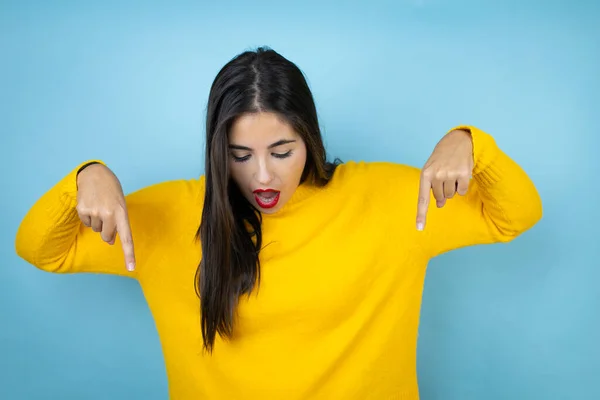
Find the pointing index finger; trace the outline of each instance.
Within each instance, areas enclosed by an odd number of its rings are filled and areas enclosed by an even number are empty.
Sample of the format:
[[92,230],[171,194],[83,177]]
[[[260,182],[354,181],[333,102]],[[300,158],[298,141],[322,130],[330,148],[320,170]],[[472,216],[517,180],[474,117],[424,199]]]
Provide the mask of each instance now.
[[424,229],[426,221],[426,217],[430,200],[431,180],[427,176],[427,175],[422,173],[420,179],[418,199],[417,212],[416,225],[417,223],[417,230],[421,231]]
[[117,230],[122,246],[123,251],[125,258],[126,266],[129,271],[133,271],[135,269],[136,259],[135,261],[134,247],[132,235],[129,220],[126,212],[123,212],[117,222]]

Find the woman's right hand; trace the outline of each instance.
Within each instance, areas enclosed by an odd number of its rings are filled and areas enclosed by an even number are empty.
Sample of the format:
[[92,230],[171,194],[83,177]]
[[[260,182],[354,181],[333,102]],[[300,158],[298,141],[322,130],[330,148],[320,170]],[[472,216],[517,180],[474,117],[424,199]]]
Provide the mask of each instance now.
[[80,219],[84,225],[99,233],[104,241],[111,245],[114,245],[118,233],[124,254],[126,266],[129,271],[133,271],[135,267],[135,256],[131,230],[126,205],[125,197],[119,180],[109,168],[101,164],[91,164],[80,171],[77,176],[77,211]]

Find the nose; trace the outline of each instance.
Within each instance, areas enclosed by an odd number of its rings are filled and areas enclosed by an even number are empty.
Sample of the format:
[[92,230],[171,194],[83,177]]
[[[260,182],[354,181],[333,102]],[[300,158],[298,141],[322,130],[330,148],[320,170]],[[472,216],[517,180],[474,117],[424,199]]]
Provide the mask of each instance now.
[[268,185],[273,179],[273,174],[270,169],[269,165],[266,160],[262,159],[258,162],[257,172],[256,170],[255,178],[259,184],[264,185]]

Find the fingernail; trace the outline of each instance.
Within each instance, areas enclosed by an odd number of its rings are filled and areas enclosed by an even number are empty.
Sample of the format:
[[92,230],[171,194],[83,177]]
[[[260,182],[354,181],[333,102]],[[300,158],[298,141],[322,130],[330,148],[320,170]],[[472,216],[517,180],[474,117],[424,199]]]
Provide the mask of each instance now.
[[422,222],[418,222],[420,223],[417,223],[417,230],[419,231],[423,231],[424,227],[424,224]]
[[127,267],[128,271],[134,271],[135,267],[135,264],[134,263],[131,263],[127,264]]

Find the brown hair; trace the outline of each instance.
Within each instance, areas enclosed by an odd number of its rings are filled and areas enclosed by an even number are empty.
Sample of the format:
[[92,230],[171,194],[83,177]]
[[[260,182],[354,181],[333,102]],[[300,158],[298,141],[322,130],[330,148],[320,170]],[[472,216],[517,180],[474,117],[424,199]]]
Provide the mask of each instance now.
[[205,195],[201,223],[197,233],[201,241],[202,258],[196,274],[196,288],[201,304],[201,325],[204,348],[212,352],[216,335],[229,338],[233,331],[234,315],[239,297],[244,294],[249,294],[260,279],[259,253],[262,243],[260,211],[247,201],[229,175],[228,164],[228,132],[236,118],[244,114],[265,111],[276,113],[294,128],[305,142],[307,149],[307,159],[301,181],[309,180],[314,184],[322,186],[329,181],[338,163],[331,163],[327,161],[313,97],[302,72],[297,66],[273,50],[266,48],[259,48],[255,51],[243,52],[227,63],[218,73],[212,85],[209,96],[206,122]]

